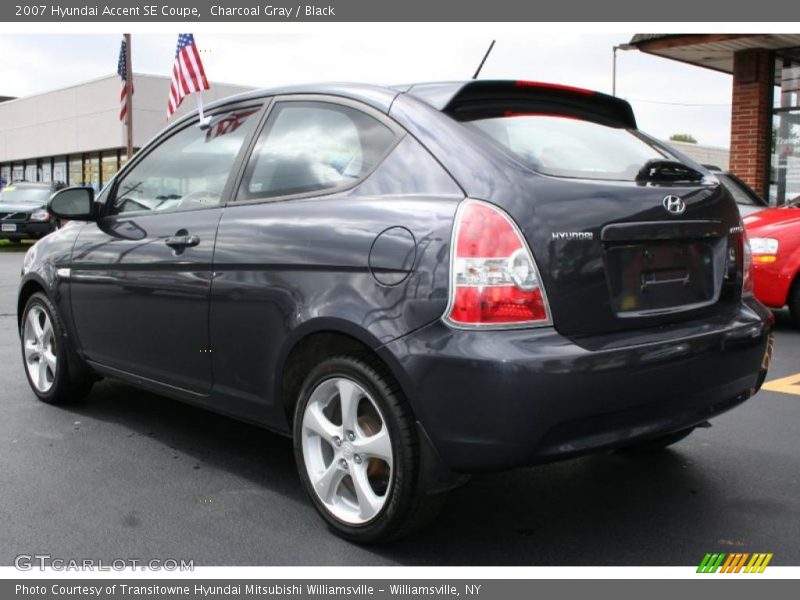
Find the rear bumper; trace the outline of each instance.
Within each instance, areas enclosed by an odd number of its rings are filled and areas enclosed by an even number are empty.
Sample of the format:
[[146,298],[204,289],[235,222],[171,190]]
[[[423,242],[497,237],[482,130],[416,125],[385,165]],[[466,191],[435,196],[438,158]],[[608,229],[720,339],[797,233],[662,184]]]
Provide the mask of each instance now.
[[736,314],[651,331],[629,332],[623,337],[594,338],[577,343],[560,335],[553,329],[472,332],[451,329],[439,321],[382,347],[380,351],[399,368],[399,376],[417,417],[446,467],[462,473],[505,469],[566,458],[659,436],[698,424],[748,399],[759,387],[767,369],[772,316],[756,301],[749,301]]

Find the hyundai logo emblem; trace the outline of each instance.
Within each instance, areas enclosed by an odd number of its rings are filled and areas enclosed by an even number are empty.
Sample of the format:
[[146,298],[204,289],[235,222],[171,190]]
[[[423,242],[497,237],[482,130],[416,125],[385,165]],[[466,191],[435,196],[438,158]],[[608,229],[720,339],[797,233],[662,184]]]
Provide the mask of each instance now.
[[683,213],[686,209],[686,205],[684,201],[681,197],[674,195],[668,195],[662,200],[662,204],[665,209],[670,213],[675,215],[679,215]]

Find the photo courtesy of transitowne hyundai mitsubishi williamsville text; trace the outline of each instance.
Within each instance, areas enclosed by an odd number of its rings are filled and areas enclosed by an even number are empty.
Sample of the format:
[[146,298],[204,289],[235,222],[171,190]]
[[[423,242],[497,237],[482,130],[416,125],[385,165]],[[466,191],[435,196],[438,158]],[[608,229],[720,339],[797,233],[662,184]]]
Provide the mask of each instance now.
[[297,472],[311,502],[335,533],[357,542],[377,542],[405,535],[433,519],[447,492],[475,473],[502,470],[610,450],[640,452],[670,446],[759,391],[770,363],[772,314],[754,298],[750,249],[733,197],[712,173],[676,150],[640,132],[628,102],[589,90],[541,82],[481,80],[382,87],[356,84],[306,85],[252,92],[209,105],[210,126],[200,127],[196,112],[177,121],[141,149],[96,196],[91,188],[67,188],[50,198],[50,214],[69,223],[36,243],[25,255],[17,308],[24,372],[36,397],[52,404],[79,399],[103,376],[265,426],[293,439]]
[[[327,595],[346,596],[371,596],[388,592],[391,595],[416,595],[461,596],[460,587],[449,584],[427,585],[393,584],[379,587],[367,584],[349,585],[321,584],[237,584],[217,585],[195,584],[190,585],[165,583],[159,584],[136,585],[110,583],[103,585],[78,585],[60,584],[38,585],[16,584],[15,595],[22,596],[73,596],[100,597],[104,595],[113,595],[137,597],[149,596],[190,597],[197,598],[242,596],[323,596]],[[482,584],[465,584],[461,587],[469,594],[479,595]]]

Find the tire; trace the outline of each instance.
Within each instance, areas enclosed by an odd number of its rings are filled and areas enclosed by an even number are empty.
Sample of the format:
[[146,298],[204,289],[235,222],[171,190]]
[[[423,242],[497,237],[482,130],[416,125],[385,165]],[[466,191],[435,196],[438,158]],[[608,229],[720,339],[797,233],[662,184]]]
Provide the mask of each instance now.
[[644,441],[617,449],[617,452],[623,454],[645,454],[654,453],[664,449],[682,440],[688,436],[695,430],[694,426],[687,429],[682,430],[660,437]]
[[72,347],[57,309],[44,293],[38,292],[31,296],[25,307],[20,326],[20,335],[22,356],[25,373],[32,390],[41,401],[51,404],[62,404],[83,398],[90,390],[94,381]]
[[795,327],[800,328],[800,276],[798,276],[791,287],[790,290],[787,304],[789,308],[791,317]]
[[427,495],[419,484],[420,456],[415,421],[397,383],[382,364],[366,356],[337,356],[325,360],[310,372],[302,385],[294,413],[294,450],[299,475],[314,506],[332,530],[341,537],[362,544],[388,541],[399,538],[418,529],[435,517],[444,501],[445,494]]

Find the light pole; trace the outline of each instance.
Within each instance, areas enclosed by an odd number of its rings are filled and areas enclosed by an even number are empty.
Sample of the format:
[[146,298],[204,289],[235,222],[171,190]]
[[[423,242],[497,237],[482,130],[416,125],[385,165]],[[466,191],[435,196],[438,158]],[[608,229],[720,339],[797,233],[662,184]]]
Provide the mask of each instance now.
[[636,46],[632,44],[626,43],[613,46],[612,53],[612,95],[616,97],[616,75],[617,53],[618,50],[631,50],[636,48]]

